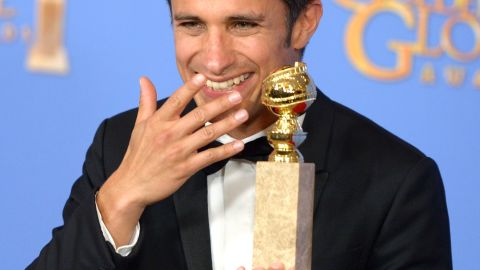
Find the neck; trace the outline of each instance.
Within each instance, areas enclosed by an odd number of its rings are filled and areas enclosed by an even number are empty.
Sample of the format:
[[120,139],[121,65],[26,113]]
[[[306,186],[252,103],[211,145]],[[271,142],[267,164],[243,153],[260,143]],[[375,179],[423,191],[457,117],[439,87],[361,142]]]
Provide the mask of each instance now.
[[253,135],[267,128],[273,124],[278,118],[273,114],[265,108],[266,110],[256,116],[251,117],[249,120],[235,129],[229,132],[228,135],[236,139],[243,139]]

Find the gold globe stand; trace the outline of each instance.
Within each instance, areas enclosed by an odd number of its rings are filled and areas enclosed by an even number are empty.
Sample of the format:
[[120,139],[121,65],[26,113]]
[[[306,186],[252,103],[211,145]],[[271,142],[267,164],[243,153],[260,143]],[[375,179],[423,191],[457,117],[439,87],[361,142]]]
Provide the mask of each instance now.
[[310,163],[303,163],[303,158],[297,148],[305,139],[307,134],[303,132],[296,118],[303,113],[316,98],[316,89],[313,81],[308,74],[306,64],[297,61],[293,67],[287,66],[273,73],[263,81],[263,90],[262,103],[268,107],[279,118],[268,135],[268,139],[274,150],[269,157],[269,162],[258,162],[256,169],[256,191],[255,214],[253,266],[266,268],[271,264],[278,261],[283,262],[288,269],[295,266],[297,270],[311,270],[311,256],[312,236],[315,165]]

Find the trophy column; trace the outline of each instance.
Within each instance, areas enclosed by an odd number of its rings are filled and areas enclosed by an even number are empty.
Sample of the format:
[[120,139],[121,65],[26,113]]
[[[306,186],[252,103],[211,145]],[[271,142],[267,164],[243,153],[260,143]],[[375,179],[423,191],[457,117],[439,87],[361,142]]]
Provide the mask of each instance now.
[[296,148],[306,139],[306,133],[302,131],[296,117],[305,111],[316,97],[315,85],[307,72],[305,64],[297,62],[294,67],[285,67],[273,73],[264,80],[262,102],[275,114],[280,117],[268,135],[268,139],[274,150],[270,156],[268,162],[258,162],[256,169],[256,190],[253,267],[268,267],[272,262],[280,261],[284,263],[287,269],[295,266],[297,270],[311,270],[312,252],[311,254],[312,240],[315,164],[303,163],[303,158]]

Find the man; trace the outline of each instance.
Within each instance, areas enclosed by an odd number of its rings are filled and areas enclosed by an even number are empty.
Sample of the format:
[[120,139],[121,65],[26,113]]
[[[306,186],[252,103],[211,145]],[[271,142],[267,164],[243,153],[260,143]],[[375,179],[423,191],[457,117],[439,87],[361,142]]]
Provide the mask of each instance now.
[[[275,119],[260,103],[261,82],[270,72],[301,59],[303,50],[318,26],[322,13],[321,0],[172,0],[171,7],[178,70],[185,84],[157,107],[156,92],[149,79],[141,78],[140,107],[103,121],[87,154],[82,177],[75,184],[64,210],[64,226],[54,230],[53,238],[28,269],[234,269],[239,266],[250,268],[252,224],[254,163],[241,159],[231,159],[221,171],[208,172],[209,165],[233,156],[244,149],[244,143],[262,136]],[[449,227],[443,187],[436,164],[420,152],[361,116],[334,102],[318,91],[318,98],[301,121],[309,136],[300,149],[307,161],[316,163],[315,204],[312,269],[451,269]],[[214,147],[209,143],[217,139],[225,145]],[[281,263],[275,263],[271,269],[283,269]]]

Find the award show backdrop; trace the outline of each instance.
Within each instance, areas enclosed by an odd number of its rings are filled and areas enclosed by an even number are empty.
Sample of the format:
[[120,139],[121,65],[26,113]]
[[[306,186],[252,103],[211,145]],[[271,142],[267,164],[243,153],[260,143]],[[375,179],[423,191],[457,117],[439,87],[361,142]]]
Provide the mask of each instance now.
[[[61,212],[73,182],[80,174],[85,152],[101,120],[138,105],[138,77],[148,75],[158,87],[160,97],[167,96],[182,84],[176,70],[169,12],[165,1],[94,1],[38,0],[24,1],[0,0],[0,113],[2,117],[0,136],[0,210],[2,214],[0,254],[2,269],[24,269],[51,237],[51,229],[62,224]],[[324,0],[324,17],[317,33],[307,48],[305,60],[319,88],[332,98],[365,115],[417,147],[436,160],[440,167],[446,189],[451,226],[454,269],[478,269],[478,254],[480,247],[480,64],[480,0],[423,0],[417,1],[383,0]]]

